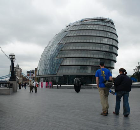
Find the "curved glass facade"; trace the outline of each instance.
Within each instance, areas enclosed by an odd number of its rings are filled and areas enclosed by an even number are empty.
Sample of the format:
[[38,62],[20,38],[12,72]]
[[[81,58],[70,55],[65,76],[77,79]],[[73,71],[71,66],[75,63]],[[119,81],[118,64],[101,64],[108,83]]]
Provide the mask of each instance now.
[[92,76],[90,81],[88,83],[91,81],[93,83],[92,79],[95,74],[96,71],[99,67],[100,60],[105,62],[105,66],[110,69],[114,69],[114,65],[116,61],[116,58],[118,54],[117,49],[118,51],[118,36],[116,32],[115,26],[112,20],[107,18],[103,18],[99,17],[100,18],[93,18],[83,19],[70,24],[53,38],[49,43],[47,47],[44,50],[41,56],[38,66],[38,76],[47,76],[51,75],[58,76],[66,76],[68,81],[71,80],[77,76]]

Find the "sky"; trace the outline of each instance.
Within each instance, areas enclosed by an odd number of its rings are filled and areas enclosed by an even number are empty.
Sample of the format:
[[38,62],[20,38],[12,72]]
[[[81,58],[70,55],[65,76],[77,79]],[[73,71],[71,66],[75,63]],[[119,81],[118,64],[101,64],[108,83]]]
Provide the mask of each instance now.
[[[15,65],[19,64],[19,65],[25,75],[28,70],[32,70],[38,66],[39,60],[44,49],[52,38],[69,24],[82,19],[87,18],[102,17],[109,18],[113,20],[117,31],[119,44],[118,47],[119,47],[117,61],[115,65],[115,69],[113,71],[113,77],[117,76],[119,68],[125,68],[129,76],[130,75],[134,74],[134,70],[140,61],[139,49],[140,49],[140,16],[140,0],[78,0],[0,0],[0,46],[4,52],[8,55],[11,53],[14,53],[16,58]],[[0,76],[3,76],[9,74],[10,66],[10,60],[0,51]]]

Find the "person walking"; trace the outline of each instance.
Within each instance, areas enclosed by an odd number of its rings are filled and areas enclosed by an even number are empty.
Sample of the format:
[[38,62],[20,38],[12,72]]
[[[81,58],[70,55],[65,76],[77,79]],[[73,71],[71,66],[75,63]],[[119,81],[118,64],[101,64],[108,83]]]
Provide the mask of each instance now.
[[132,80],[126,75],[127,73],[125,69],[124,68],[120,68],[119,71],[120,75],[117,76],[115,80],[114,86],[115,88],[115,92],[117,93],[116,96],[116,101],[115,112],[114,110],[113,114],[118,115],[119,115],[120,105],[121,99],[123,96],[123,113],[124,117],[128,117],[128,116],[130,113],[130,108],[128,100],[129,94],[129,93],[131,90]]
[[24,88],[26,89],[26,81],[24,84]]
[[34,85],[35,93],[37,93],[37,82],[34,82]]
[[33,92],[34,85],[35,84],[31,82],[30,85],[30,93]]
[[19,89],[21,89],[21,83],[19,81]]
[[23,89],[24,86],[24,83],[21,84]]
[[52,88],[52,82],[50,80],[49,84],[49,88]]
[[103,73],[105,75],[105,79],[108,80],[112,81],[112,75],[109,69],[105,68],[104,62],[100,62],[100,69],[97,70],[95,75],[96,79],[97,88],[98,88],[100,96],[101,103],[102,107],[102,111],[101,115],[106,116],[108,115],[108,110],[109,106],[108,102],[109,88],[106,87],[104,83]]

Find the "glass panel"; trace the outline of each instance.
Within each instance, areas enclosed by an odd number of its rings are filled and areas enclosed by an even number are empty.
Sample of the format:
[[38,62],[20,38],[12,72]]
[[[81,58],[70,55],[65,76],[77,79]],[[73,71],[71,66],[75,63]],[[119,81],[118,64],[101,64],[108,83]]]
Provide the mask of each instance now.
[[116,54],[117,56],[117,48],[113,47],[114,46],[100,44],[90,43],[66,43],[64,47],[63,46],[62,50],[73,50],[77,49],[75,50],[79,49],[83,49],[82,50],[84,49],[87,50],[85,49],[90,50],[99,50],[112,52]]
[[98,25],[88,25],[84,24],[86,25],[76,25],[68,28],[68,30],[74,30],[85,29],[89,30],[87,29],[92,29],[103,30],[110,31],[116,34],[116,30],[108,26]]
[[111,53],[106,52],[92,51],[84,51],[86,50],[81,51],[77,50],[78,51],[60,51],[60,52],[57,57],[60,58],[65,58],[70,57],[68,58],[73,57],[80,57],[78,58],[82,57],[86,57],[89,58],[87,57],[97,58],[101,58],[110,59],[116,61],[116,55]]
[[60,43],[66,43],[66,41],[69,42],[90,42],[92,39],[92,42],[103,43],[113,45],[117,47],[118,47],[118,45],[117,41],[114,40],[109,38],[96,37],[92,36],[78,36],[74,37],[66,37],[62,39]]
[[58,44],[63,37],[67,34],[67,32],[63,32],[62,34],[60,31],[59,35],[57,35],[51,40],[53,41],[50,41],[48,45],[44,50],[40,59],[38,66],[39,69],[38,74],[41,75],[52,74],[56,74],[58,69],[60,65],[63,60],[64,59],[55,59],[58,54],[58,53],[61,49],[63,46],[63,44]]
[[77,74],[81,74],[84,73],[82,74],[88,73],[92,73],[92,74],[96,72],[91,71],[91,66],[60,66],[58,73],[59,74],[63,73],[64,74],[72,74],[72,75]]
[[101,36],[115,39],[116,41],[118,38],[116,34],[103,31],[93,30],[76,30],[74,31],[69,31],[67,35],[68,36],[74,36],[78,35],[76,36],[81,35],[86,35],[91,36],[89,35],[94,36]]

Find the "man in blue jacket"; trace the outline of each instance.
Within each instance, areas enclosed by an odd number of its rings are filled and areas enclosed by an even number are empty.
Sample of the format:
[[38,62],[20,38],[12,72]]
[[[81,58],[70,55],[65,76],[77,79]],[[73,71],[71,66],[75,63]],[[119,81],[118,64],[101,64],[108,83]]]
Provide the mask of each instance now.
[[106,116],[108,115],[108,110],[109,106],[108,102],[109,88],[106,87],[104,83],[103,73],[105,75],[105,79],[108,80],[112,80],[112,75],[109,69],[105,68],[104,67],[104,62],[100,62],[100,69],[97,70],[95,75],[96,79],[97,88],[98,88],[100,94],[100,98],[102,107],[102,111],[101,115]]

